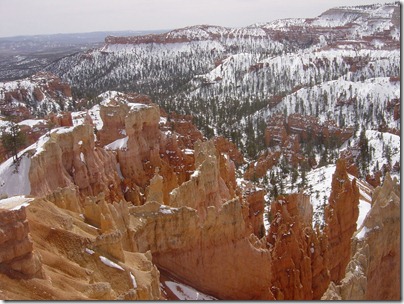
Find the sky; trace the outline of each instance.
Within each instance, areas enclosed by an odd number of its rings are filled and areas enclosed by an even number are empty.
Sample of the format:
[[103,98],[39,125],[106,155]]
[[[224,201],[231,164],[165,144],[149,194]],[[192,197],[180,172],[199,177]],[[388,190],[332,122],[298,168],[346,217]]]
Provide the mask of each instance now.
[[132,30],[136,31],[149,30],[169,30],[193,25],[204,24],[232,27],[240,27],[247,26],[252,24],[287,18],[313,18],[330,8],[341,6],[363,5],[367,4],[393,2],[388,0],[44,0],[0,0],[0,37],[6,37],[24,35],[54,34],[59,33],[76,33],[100,31],[111,31]]

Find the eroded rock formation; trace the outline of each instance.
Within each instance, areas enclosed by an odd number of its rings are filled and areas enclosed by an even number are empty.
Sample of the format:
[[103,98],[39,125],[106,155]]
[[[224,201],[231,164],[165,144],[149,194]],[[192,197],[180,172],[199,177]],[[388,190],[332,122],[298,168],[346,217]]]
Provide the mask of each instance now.
[[69,129],[58,129],[50,134],[50,138],[44,142],[42,147],[38,147],[36,153],[32,156],[29,176],[31,187],[31,194],[37,196],[49,194],[58,188],[62,188],[77,185],[81,195],[90,196],[103,192],[111,196],[111,200],[118,200],[123,197],[120,185],[120,180],[116,170],[116,162],[114,156],[110,152],[95,147],[93,129],[89,124]]
[[25,208],[23,207],[16,210],[0,209],[0,273],[5,274],[11,278],[22,279],[27,279],[35,277],[39,278],[43,278],[42,265],[41,260],[37,253],[33,251],[33,244],[29,234],[28,222],[26,218]]
[[326,222],[325,233],[328,238],[329,245],[327,253],[328,261],[328,265],[331,281],[338,282],[342,279],[345,273],[345,269],[350,259],[350,248],[351,238],[356,229],[359,212],[358,206],[359,202],[359,191],[356,185],[356,179],[350,180],[347,174],[345,161],[339,158],[336,165],[336,170],[333,175],[332,184],[332,190],[329,199],[329,203],[325,209],[325,224]]
[[[325,211],[325,230],[321,231],[312,227],[313,210],[307,195],[299,194],[279,197],[271,203],[269,232],[263,226],[265,191],[251,182],[236,180],[236,162],[241,160],[232,146],[223,139],[207,141],[191,127],[191,120],[178,116],[161,119],[159,108],[146,100],[143,104],[129,102],[124,95],[116,95],[101,104],[100,115],[104,126],[95,137],[91,119],[77,127],[59,128],[42,137],[25,155],[30,161],[29,175],[31,195],[36,197],[27,208],[27,221],[19,214],[12,227],[1,222],[4,249],[10,244],[10,230],[29,245],[20,254],[28,262],[20,263],[23,259],[1,253],[0,289],[5,299],[42,299],[155,300],[161,298],[157,266],[199,290],[220,299],[263,299],[308,300],[324,298],[361,299],[396,299],[399,274],[392,269],[399,266],[399,208],[398,187],[387,179],[382,189],[375,191],[371,210],[361,231],[355,235],[358,212],[359,191],[355,179],[351,182],[348,177],[345,162],[338,161],[328,205]],[[17,272],[36,279],[18,281],[13,278]],[[294,137],[285,141],[292,146],[299,146]],[[388,286],[381,276],[390,278],[394,283]],[[264,156],[260,161],[270,163],[271,157]]]
[[312,229],[312,215],[313,211],[308,196],[301,194],[296,194],[285,197],[279,197],[276,201],[271,204],[271,213],[273,217],[267,238],[273,259],[272,266],[272,272],[273,279],[271,287],[275,297],[279,300],[305,299],[306,300],[319,299],[329,284],[329,276],[326,262],[323,257],[326,249],[326,245],[323,238]]
[[372,200],[372,206],[362,225],[352,239],[351,246],[351,258],[347,267],[344,277],[339,284],[331,284],[327,291],[322,298],[325,300],[335,299],[366,300],[399,300],[401,296],[400,289],[400,274],[399,270],[401,265],[400,252],[400,188],[396,181],[392,180],[388,173],[383,185],[375,190]]

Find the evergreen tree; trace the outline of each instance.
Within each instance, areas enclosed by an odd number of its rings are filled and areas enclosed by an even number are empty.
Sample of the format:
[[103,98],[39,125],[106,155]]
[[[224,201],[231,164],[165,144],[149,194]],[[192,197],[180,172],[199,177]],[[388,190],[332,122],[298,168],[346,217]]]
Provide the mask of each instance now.
[[3,129],[3,131],[1,137],[1,141],[3,146],[6,150],[13,158],[13,163],[15,164],[19,162],[18,152],[24,145],[26,141],[26,138],[24,133],[20,130],[20,126],[16,123],[12,121],[11,121],[7,124],[7,128]]
[[360,133],[359,141],[360,155],[360,160],[359,158],[360,163],[360,167],[362,171],[362,174],[365,175],[365,173],[367,170],[367,164],[369,163],[370,159],[369,149],[368,140],[366,136],[366,132],[364,127],[362,125],[362,129]]

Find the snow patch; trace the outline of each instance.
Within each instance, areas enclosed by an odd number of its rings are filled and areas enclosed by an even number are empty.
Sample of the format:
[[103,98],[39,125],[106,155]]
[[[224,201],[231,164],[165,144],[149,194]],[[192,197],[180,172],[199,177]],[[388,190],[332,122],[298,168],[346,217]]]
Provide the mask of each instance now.
[[84,163],[86,163],[84,154],[82,153],[84,152],[80,152],[80,160]]
[[85,248],[85,252],[91,255],[95,253],[94,251],[88,248]]
[[25,120],[18,123],[18,125],[26,125],[32,128],[37,125],[40,124],[45,124],[45,120],[40,119],[40,120],[27,119],[29,120]]
[[90,109],[88,113],[92,119],[93,122],[96,129],[97,130],[101,130],[103,127],[103,121],[100,114],[100,105],[95,105]]
[[0,165],[0,195],[4,196],[5,195],[9,196],[26,195],[30,194],[31,188],[29,178],[29,171],[31,163],[31,159],[25,154],[19,157],[21,157],[20,163],[18,167],[18,171],[15,171],[16,168],[12,158],[10,158],[6,161]]
[[103,256],[98,257],[100,258],[101,262],[110,267],[118,269],[124,271],[124,269],[119,265],[113,262],[107,258]]
[[35,199],[33,198],[28,198],[22,195],[18,196],[15,196],[3,199],[0,200],[0,208],[2,209],[17,210],[21,208],[21,207],[25,207],[28,206],[31,201]]
[[127,143],[129,138],[127,135],[127,137],[120,139],[117,140],[109,144],[104,147],[107,150],[126,150],[127,148]]
[[136,289],[137,289],[137,283],[135,277],[132,273],[131,271],[130,274],[130,275],[133,287]]
[[357,221],[357,229],[358,229],[362,226],[363,222],[371,208],[371,204],[368,202],[363,200],[359,200],[359,215]]
[[363,226],[361,230],[356,234],[356,238],[360,240],[364,238],[366,234],[369,230],[366,226]]
[[177,296],[179,300],[215,300],[215,298],[211,296],[202,293],[191,287],[184,284],[179,283],[170,281],[166,281],[165,283],[168,288]]
[[199,170],[195,170],[193,174],[192,173],[191,178],[196,178],[200,175],[200,171]]
[[178,208],[174,208],[169,206],[163,205],[161,205],[159,211],[160,213],[165,214],[173,214],[173,210],[174,211],[178,210]]

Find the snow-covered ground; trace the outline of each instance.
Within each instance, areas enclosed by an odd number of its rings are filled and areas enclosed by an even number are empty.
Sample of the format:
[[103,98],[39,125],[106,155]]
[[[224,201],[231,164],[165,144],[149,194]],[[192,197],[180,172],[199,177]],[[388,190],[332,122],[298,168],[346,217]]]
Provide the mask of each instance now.
[[107,150],[126,150],[127,148],[127,143],[129,138],[127,135],[127,137],[115,140],[115,141],[109,144],[104,147]]
[[[328,165],[313,170],[307,173],[307,185],[309,185],[304,191],[304,193],[310,196],[310,201],[313,207],[313,229],[317,223],[322,227],[324,226],[324,208],[328,201],[331,192],[332,178],[333,174],[335,173],[336,165]],[[365,182],[357,179],[357,184],[360,193],[359,206],[359,214],[357,222],[357,229],[359,229],[371,207],[371,203],[372,187]],[[268,231],[270,224],[267,215],[270,209],[270,204],[269,206],[270,198],[268,193],[265,198],[267,203],[264,209],[264,222],[265,230]],[[285,189],[289,189],[290,194],[295,191],[290,191],[290,182],[286,184]],[[355,177],[349,174],[348,175],[349,179],[352,181]],[[296,183],[300,183],[299,178]]]
[[110,267],[118,269],[124,271],[124,269],[119,265],[115,263],[109,259],[103,256],[99,256],[100,259],[102,263]]
[[166,281],[165,283],[168,288],[172,291],[179,300],[189,300],[193,301],[204,300],[217,300],[213,297],[200,292],[193,288],[185,284],[171,281]]
[[[396,162],[400,163],[400,141],[401,143],[400,136],[389,133],[382,133],[377,131],[371,130],[366,130],[366,136],[368,140],[369,148],[371,150],[372,156],[371,160],[368,167],[372,170],[376,169],[377,166],[381,169],[384,164],[387,164],[388,160],[387,158],[391,158],[391,166],[393,166]],[[392,178],[396,177],[400,183],[400,172],[392,172],[391,174]]]
[[20,152],[21,158],[20,163],[17,170],[12,158],[10,158],[6,161],[0,164],[0,196],[6,196],[8,197],[20,195],[29,195],[31,191],[31,187],[29,179],[29,172],[31,161],[30,157]]
[[[324,225],[324,208],[325,204],[328,204],[328,200],[331,192],[332,179],[336,166],[334,165],[328,165],[323,167],[313,170],[307,174],[307,184],[312,186],[305,190],[305,192],[310,195],[310,200],[313,207],[313,228],[317,222],[322,226]],[[371,186],[365,182],[357,180],[357,184],[360,193],[359,208],[359,214],[357,222],[357,229],[361,226],[365,218],[371,207]],[[349,179],[352,181],[355,177],[349,174],[348,175]]]
[[16,210],[29,205],[29,204],[33,199],[34,198],[29,198],[22,195],[18,196],[14,196],[3,199],[0,200],[0,209],[5,209]]
[[331,192],[332,179],[332,175],[334,174],[336,166],[334,165],[329,165],[310,171],[307,175],[307,184],[311,186],[310,188],[306,190],[306,193],[310,195],[310,201],[313,207],[313,229],[316,223],[320,224],[320,227],[324,225],[324,207],[328,202],[329,197]]
[[[20,160],[18,167],[13,161],[13,158],[9,158],[4,162],[0,164],[0,197],[7,197],[21,195],[29,195],[31,191],[31,187],[29,179],[29,174],[31,163],[31,157],[35,157],[44,151],[45,144],[50,138],[49,134],[46,133],[38,139],[38,141],[18,153]],[[51,133],[61,134],[73,131],[74,127],[60,127],[52,130]]]

